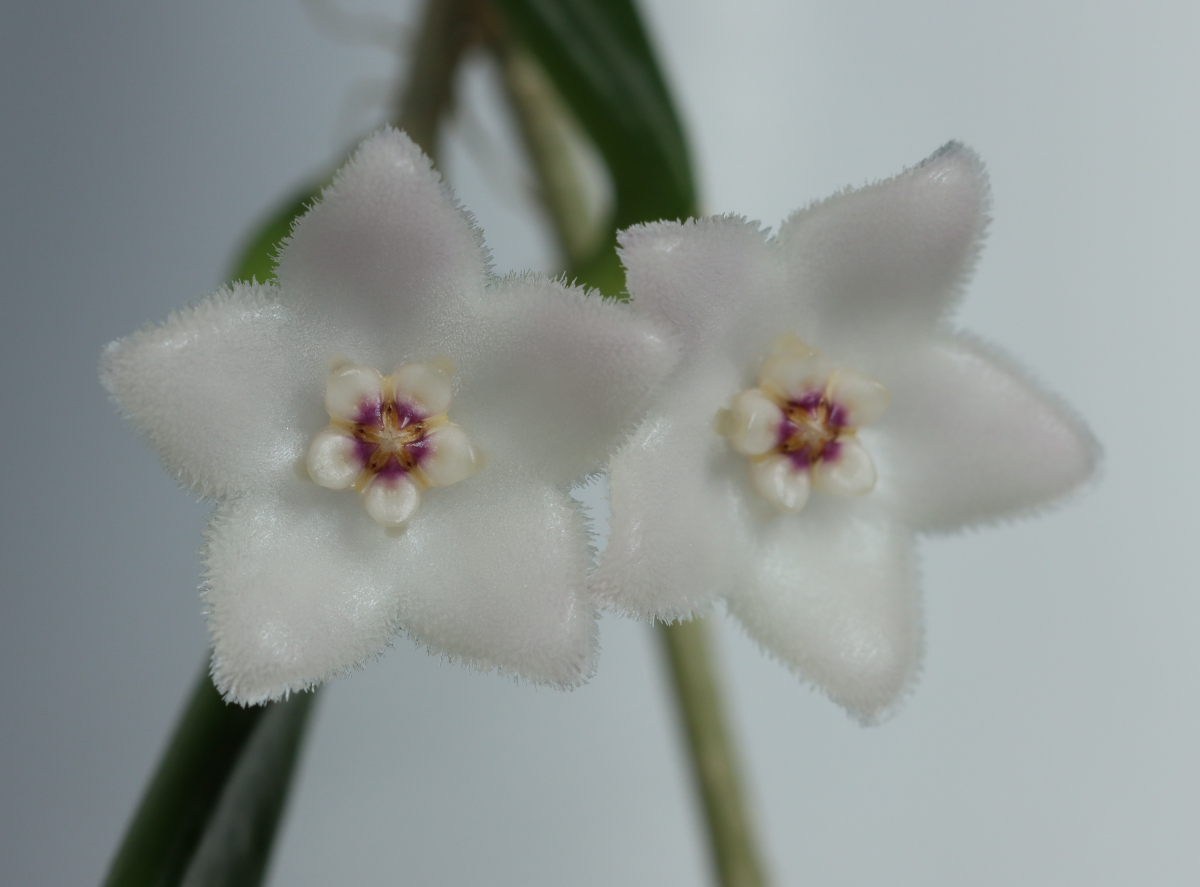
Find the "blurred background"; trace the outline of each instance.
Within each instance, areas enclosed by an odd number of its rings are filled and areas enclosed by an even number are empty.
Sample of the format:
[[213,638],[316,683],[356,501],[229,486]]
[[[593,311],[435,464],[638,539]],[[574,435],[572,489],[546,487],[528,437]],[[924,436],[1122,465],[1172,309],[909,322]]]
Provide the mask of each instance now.
[[[1154,0],[1093,3],[862,0],[650,0],[643,5],[691,136],[706,211],[742,213],[772,226],[807,201],[893,174],[955,137],[976,148],[991,169],[994,224],[959,321],[1012,354],[1085,415],[1107,451],[1102,482],[1040,520],[923,542],[927,651],[920,685],[896,718],[867,730],[767,659],[724,616],[717,617],[724,675],[771,869],[779,885],[1182,885],[1200,883],[1200,566],[1197,559],[1196,407],[1200,174],[1200,13],[1194,5]],[[208,509],[177,490],[100,390],[95,369],[103,344],[208,293],[225,277],[236,246],[269,210],[381,120],[403,59],[397,25],[413,18],[410,1],[347,0],[337,9],[285,0],[160,3],[149,0],[8,2],[0,13],[0,286],[2,582],[0,619],[0,883],[34,887],[98,883],[205,655],[197,547]],[[605,617],[600,672],[590,685],[567,695],[466,672],[399,641],[381,660],[324,692],[272,870],[271,884],[703,885],[706,855],[653,633],[646,626]],[[550,245],[527,192],[509,176],[522,170],[484,60],[467,68],[444,162],[453,185],[481,222],[499,270],[550,265]]]

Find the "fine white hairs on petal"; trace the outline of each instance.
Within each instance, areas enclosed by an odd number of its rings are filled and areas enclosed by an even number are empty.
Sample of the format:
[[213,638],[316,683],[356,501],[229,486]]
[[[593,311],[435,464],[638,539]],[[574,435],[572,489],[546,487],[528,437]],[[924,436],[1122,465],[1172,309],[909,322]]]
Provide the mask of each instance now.
[[317,337],[280,299],[273,285],[234,284],[159,323],[110,344],[103,354],[100,379],[143,436],[157,449],[166,468],[184,485],[205,496],[217,497],[271,486],[292,478],[294,466],[306,451],[308,434],[300,423],[311,423],[313,432],[328,420],[321,405],[327,369],[323,360],[312,360]]
[[764,530],[765,540],[745,584],[729,597],[729,609],[764,648],[817,686],[864,723],[872,723],[890,711],[915,677],[921,660],[922,645],[918,584],[912,532],[866,509],[849,509],[845,500],[812,500],[804,512],[791,520],[774,522]]

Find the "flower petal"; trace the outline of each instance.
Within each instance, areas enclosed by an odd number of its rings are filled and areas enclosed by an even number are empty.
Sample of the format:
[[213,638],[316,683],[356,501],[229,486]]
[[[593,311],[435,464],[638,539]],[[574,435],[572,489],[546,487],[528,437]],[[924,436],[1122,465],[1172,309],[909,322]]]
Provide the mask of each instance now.
[[333,490],[345,490],[353,485],[366,465],[359,441],[331,424],[316,434],[310,444],[306,460],[306,465],[310,478],[318,485]]
[[358,665],[384,648],[398,629],[403,572],[400,540],[390,538],[363,511],[357,497],[299,483],[281,497],[256,497],[228,501],[218,506],[207,534],[205,556],[207,568],[205,600],[214,652],[212,670],[215,683],[226,698],[242,704],[256,704],[305,689]]
[[[702,398],[667,409],[647,419],[613,458],[608,471],[612,514],[609,542],[590,581],[591,590],[606,607],[635,616],[673,621],[703,612],[733,585],[749,552],[739,528],[745,528],[742,503],[749,488],[744,457],[739,456],[702,420],[707,404]],[[676,416],[690,417],[690,422],[679,421]]]
[[495,466],[460,484],[427,492],[421,511],[410,524],[402,541],[412,547],[401,574],[404,588],[403,619],[409,635],[432,651],[475,666],[561,687],[575,686],[591,675],[595,661],[597,626],[584,584],[590,553],[583,524],[569,495],[529,472],[509,472]]
[[385,369],[423,351],[431,329],[451,320],[480,298],[489,263],[479,233],[419,148],[403,133],[387,127],[364,141],[314,206],[296,225],[279,258],[277,278],[286,299],[302,308],[306,316],[325,323],[342,337],[331,343],[357,362]]
[[[612,302],[544,278],[512,277],[498,282],[489,293],[488,309],[478,315],[473,326],[463,328],[463,344],[450,352],[457,362],[459,389],[451,416],[488,456],[491,464],[537,465],[540,471],[565,483],[598,467],[644,411],[647,401],[677,359],[676,347],[655,322],[634,312],[629,305]],[[719,404],[708,411],[709,419]]]
[[787,328],[787,320],[779,318],[781,308],[794,306],[781,302],[783,278],[775,250],[757,224],[738,217],[727,216],[637,225],[618,233],[619,250],[626,269],[626,284],[637,309],[661,320],[681,335],[684,357],[680,365],[733,359],[740,375],[747,376],[738,387],[746,387],[773,341]]
[[280,304],[275,286],[237,284],[171,316],[166,323],[149,327],[109,345],[102,356],[101,380],[179,481],[204,496],[218,496],[295,482],[294,467],[307,451],[310,435],[329,421],[320,401],[328,372],[325,356],[314,357],[314,335],[287,306]]
[[888,464],[876,495],[887,494],[897,512],[922,530],[947,530],[1032,510],[1076,488],[1094,473],[1099,449],[1087,428],[1061,402],[1042,391],[1009,361],[980,344],[959,336],[944,338],[915,353],[892,381],[893,408],[875,427],[879,448],[871,447]]
[[813,302],[817,310],[820,335],[813,335],[813,343],[839,361],[849,359],[855,345],[869,350],[873,344],[862,344],[876,333],[894,333],[896,327],[927,327],[944,315],[961,288],[977,254],[987,220],[988,184],[980,159],[965,146],[951,142],[922,163],[892,179],[860,189],[843,192],[796,213],[782,225],[778,236],[792,273],[791,291],[798,297]]
[[758,555],[743,586],[729,598],[729,607],[757,642],[863,721],[875,721],[900,698],[916,674],[921,654],[920,611],[911,532],[862,506],[864,501],[817,498],[799,515],[782,517],[762,526]]
[[471,665],[558,686],[576,685],[591,673],[596,652],[596,621],[583,586],[589,555],[584,530],[570,498],[534,476],[494,476],[429,492],[401,535],[390,534],[371,520],[355,497],[305,484],[288,489],[284,495],[231,500],[219,506],[207,535],[205,599],[214,651],[212,675],[223,695],[241,704],[256,704],[308,688],[359,665],[382,650],[401,627],[433,651]]

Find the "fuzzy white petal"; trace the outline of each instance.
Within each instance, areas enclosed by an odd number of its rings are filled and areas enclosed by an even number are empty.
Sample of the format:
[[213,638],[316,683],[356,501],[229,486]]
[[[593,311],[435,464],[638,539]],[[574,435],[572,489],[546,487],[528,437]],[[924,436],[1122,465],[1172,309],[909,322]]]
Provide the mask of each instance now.
[[530,475],[494,475],[426,493],[419,510],[400,534],[388,533],[364,513],[356,498],[304,484],[279,497],[257,496],[219,506],[208,534],[206,601],[214,650],[213,675],[219,689],[230,700],[251,705],[307,688],[354,667],[380,652],[401,627],[433,651],[474,666],[557,686],[574,686],[591,674],[596,650],[596,621],[583,586],[589,556],[585,533],[570,497]]
[[315,435],[310,445],[306,459],[306,468],[311,479],[320,486],[333,490],[344,490],[353,485],[366,465],[359,453],[358,440],[333,426],[328,426]]
[[428,434],[425,439],[429,454],[420,466],[420,474],[429,485],[436,487],[446,487],[467,478],[477,469],[480,459],[465,431],[455,423],[444,423]]
[[1017,368],[994,351],[962,337],[944,338],[929,343],[893,381],[893,407],[876,427],[882,446],[887,446],[888,486],[896,511],[921,529],[945,530],[1031,510],[1077,488],[1094,472],[1099,450],[1087,429],[1063,404],[1041,390]]
[[179,481],[203,495],[216,496],[274,486],[293,478],[294,466],[306,453],[310,435],[328,421],[321,401],[327,370],[325,357],[314,358],[315,333],[296,319],[295,312],[279,302],[275,286],[235,284],[157,324],[110,344],[102,357],[101,377],[104,384]]
[[655,322],[634,312],[628,305],[610,302],[551,280],[513,276],[497,283],[489,293],[489,309],[479,313],[474,326],[463,326],[464,343],[453,355],[458,363],[459,392],[450,415],[495,464],[536,464],[542,472],[566,482],[598,468],[644,410],[650,396],[677,359],[677,346]]
[[561,687],[577,685],[592,673],[596,651],[596,618],[583,584],[590,555],[584,527],[571,497],[530,472],[510,472],[491,464],[486,470],[454,486],[427,492],[420,512],[399,541],[412,548],[403,564],[405,628],[411,637],[436,652],[475,666]]
[[764,310],[759,300],[776,298],[781,292],[782,274],[774,249],[756,223],[728,216],[673,222],[658,222],[630,227],[617,235],[622,259],[626,267],[626,282],[636,308],[662,320],[681,335],[684,352],[683,363],[700,363],[710,360],[733,361],[741,374],[756,371],[766,350],[781,333],[779,312]]
[[796,213],[781,226],[778,239],[791,271],[790,291],[815,305],[821,340],[809,343],[846,362],[863,342],[879,334],[896,336],[899,329],[928,328],[954,302],[974,262],[986,224],[989,199],[988,185],[981,161],[971,150],[952,142],[920,164],[891,179],[864,188],[845,191]]
[[405,579],[394,558],[400,548],[364,513],[357,496],[335,493],[311,484],[298,484],[284,497],[257,496],[223,503],[216,511],[207,535],[205,599],[213,648],[213,676],[218,688],[228,699],[244,704],[259,703],[307,688],[358,665],[382,650],[399,627],[399,601]]
[[285,298],[332,332],[333,343],[351,360],[386,370],[418,356],[432,329],[450,322],[480,301],[488,265],[480,235],[419,148],[402,132],[386,128],[365,141],[324,191],[316,207],[298,221],[279,258],[277,278]]
[[590,582],[594,592],[606,606],[631,615],[675,620],[703,612],[731,586],[750,552],[738,530],[745,525],[738,511],[740,491],[749,488],[744,462],[702,418],[703,401],[693,400],[647,419],[610,462],[609,479],[612,515],[609,543]]
[[917,672],[921,655],[920,608],[911,532],[862,506],[863,501],[814,498],[802,514],[783,517],[761,527],[759,551],[744,586],[729,598],[730,609],[760,644],[863,721],[874,721],[899,699]]

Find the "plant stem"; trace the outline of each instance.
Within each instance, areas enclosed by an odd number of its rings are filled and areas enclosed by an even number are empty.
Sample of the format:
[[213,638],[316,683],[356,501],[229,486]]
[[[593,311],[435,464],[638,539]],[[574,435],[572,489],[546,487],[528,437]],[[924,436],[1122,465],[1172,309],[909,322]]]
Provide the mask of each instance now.
[[566,105],[559,97],[553,84],[530,53],[515,41],[504,37],[501,23],[497,21],[488,39],[496,59],[511,108],[538,182],[538,196],[552,224],[560,251],[568,267],[576,268],[590,257],[603,238],[605,225],[597,218],[584,181],[576,143],[585,138]]
[[667,657],[680,716],[684,726],[694,777],[704,804],[713,862],[722,887],[762,887],[765,879],[742,789],[742,783],[713,665],[712,646],[707,623],[702,617],[690,621],[672,624],[659,623],[657,632]]
[[[697,788],[704,808],[712,859],[718,882],[723,887],[762,887],[766,882],[743,791],[740,771],[712,663],[711,644],[706,623],[700,618],[687,622],[661,625],[657,630],[665,650]],[[579,129],[563,118],[565,106],[550,80],[503,28],[492,27],[487,35],[487,45],[496,56],[504,88],[538,180],[544,203],[557,234],[570,273],[578,274],[588,249],[573,247],[581,242],[580,227],[586,224],[580,168],[569,140]],[[607,297],[618,295],[623,280],[613,281],[588,280],[600,286]]]
[[412,58],[407,77],[397,94],[393,124],[408,134],[436,164],[438,157],[440,120],[453,102],[454,78],[464,50],[478,39],[477,0],[428,0],[421,23],[411,42]]

